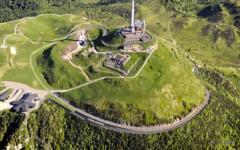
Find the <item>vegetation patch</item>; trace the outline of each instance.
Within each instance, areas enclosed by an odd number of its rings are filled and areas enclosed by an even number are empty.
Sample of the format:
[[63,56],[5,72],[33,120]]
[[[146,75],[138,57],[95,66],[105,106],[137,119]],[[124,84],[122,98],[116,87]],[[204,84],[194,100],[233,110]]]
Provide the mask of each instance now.
[[200,17],[207,18],[209,22],[217,23],[218,22],[222,20],[222,9],[219,4],[216,4],[212,6],[208,6],[200,11],[197,15]]
[[122,36],[118,35],[116,30],[114,31],[113,31],[109,33],[101,39],[106,43],[110,45],[117,45],[121,46],[123,44],[124,38]]
[[59,89],[65,89],[73,87],[78,85],[86,81],[84,77],[77,68],[72,67],[68,62],[63,60],[61,53],[59,50],[63,51],[69,43],[69,41],[61,41],[63,42],[59,42],[55,45],[45,50],[41,53],[38,56],[36,60],[37,66],[41,69],[38,69],[38,73],[40,73],[50,86]]
[[[190,24],[179,29],[176,25],[172,26],[173,34],[176,43],[196,60],[203,65],[215,65],[225,67],[229,66],[234,67],[238,67],[240,59],[239,60],[238,56],[240,52],[239,49],[239,45],[237,41],[239,37],[236,30],[233,26],[233,24],[227,27],[223,23],[215,24],[211,24],[204,20],[198,20],[197,22],[187,23],[192,21],[192,19],[185,19],[185,24]],[[179,18],[175,20],[180,20]]]
[[71,16],[64,16],[46,15],[42,15],[40,16],[39,16],[34,19],[29,19],[26,21],[20,24],[18,28],[19,31],[17,32],[21,32],[32,40],[35,41],[45,42],[49,41],[49,42],[54,39],[61,38],[65,37],[71,30],[76,24],[77,23],[72,23],[69,21],[69,17]]
[[[0,80],[9,81],[15,81],[27,84],[35,88],[41,88],[40,83],[39,85],[31,69],[30,58],[31,54],[37,49],[41,47],[41,45],[39,44],[29,42],[29,41],[21,36],[17,35],[13,35],[6,39],[6,41],[7,49],[6,47],[4,51],[2,51],[2,57],[4,57],[0,62],[3,61],[2,64],[3,62],[0,72]],[[15,49],[16,53],[14,56],[11,52],[11,49]],[[1,51],[0,54],[1,56]]]
[[6,147],[11,137],[15,132],[18,128],[20,124],[21,124],[24,117],[16,113],[11,112],[7,111],[4,111],[0,113],[0,145],[2,148]]

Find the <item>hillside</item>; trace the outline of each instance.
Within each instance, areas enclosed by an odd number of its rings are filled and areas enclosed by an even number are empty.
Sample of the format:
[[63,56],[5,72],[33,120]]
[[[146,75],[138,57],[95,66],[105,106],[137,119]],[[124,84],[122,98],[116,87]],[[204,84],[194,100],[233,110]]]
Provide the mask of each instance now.
[[[6,58],[2,63],[2,68],[6,68],[0,72],[0,79],[4,81],[14,81],[26,84],[32,87],[48,90],[57,90],[61,96],[70,101],[75,105],[90,113],[97,113],[105,118],[119,122],[125,122],[137,125],[144,125],[173,122],[177,118],[181,118],[189,113],[194,108],[204,101],[204,94],[206,89],[199,79],[193,73],[193,64],[183,58],[180,54],[174,53],[160,41],[156,43],[158,48],[151,53],[134,54],[140,56],[135,68],[129,77],[120,76],[115,72],[104,67],[103,62],[108,56],[89,53],[87,48],[77,53],[73,61],[67,61],[62,58],[67,46],[72,44],[75,39],[75,35],[78,30],[92,26],[89,30],[96,32],[95,39],[99,36],[99,31],[95,29],[97,26],[80,16],[76,15],[41,15],[34,18],[28,18],[15,23],[14,32],[7,35],[7,32],[3,32],[2,38],[4,39],[2,45],[7,47],[2,49],[1,57]],[[15,56],[9,52],[13,46],[17,52]],[[86,84],[90,85],[82,88],[76,88]],[[83,71],[79,71],[79,66],[83,68]],[[95,83],[96,79],[101,81]],[[4,27],[8,24],[1,24]],[[66,92],[61,92],[61,90],[66,90]],[[109,77],[103,80],[101,78]],[[153,35],[158,39],[157,35]],[[109,47],[105,48],[109,51]],[[24,75],[28,72],[28,76]]]
[[[153,36],[158,47],[151,53],[129,54],[134,60],[139,60],[129,77],[119,77],[117,73],[104,67],[103,62],[107,57],[106,53],[112,50],[114,55],[117,51],[104,46],[99,42],[104,30],[111,31],[128,24],[130,8],[129,0],[92,0],[84,1],[78,0],[74,1],[70,0],[59,1],[28,0],[20,1],[16,0],[11,3],[4,1],[0,1],[1,22],[15,20],[15,21],[0,24],[0,44],[5,43],[10,46],[14,46],[19,52],[16,56],[12,56],[8,50],[0,48],[0,80],[10,80],[23,83],[35,88],[52,91],[72,105],[98,117],[118,123],[139,126],[147,126],[173,122],[184,117],[201,104],[204,100],[206,90],[211,93],[209,104],[192,120],[185,125],[171,131],[152,135],[137,135],[115,132],[96,127],[74,115],[71,108],[51,96],[51,100],[44,103],[39,110],[35,111],[26,117],[8,111],[0,112],[1,131],[0,138],[0,147],[8,146],[12,147],[17,146],[30,149],[136,149],[137,144],[139,149],[229,149],[237,149],[240,145],[240,60],[240,4],[238,0],[217,1],[213,0],[155,0],[137,1],[137,17],[146,19],[147,26],[147,32]],[[95,55],[87,52],[92,43],[75,55],[71,61],[63,61],[62,56],[67,46],[76,40],[75,32],[82,29],[86,30],[96,46],[99,50]],[[122,39],[109,39],[111,44],[122,42]],[[26,16],[38,16],[24,19],[16,20]],[[47,14],[41,15],[43,13],[55,13],[64,15]]]

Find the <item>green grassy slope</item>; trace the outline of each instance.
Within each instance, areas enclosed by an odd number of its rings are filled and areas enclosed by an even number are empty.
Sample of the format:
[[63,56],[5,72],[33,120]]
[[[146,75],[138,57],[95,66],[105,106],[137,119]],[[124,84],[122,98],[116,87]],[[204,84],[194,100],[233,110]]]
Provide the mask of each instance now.
[[[75,22],[73,23],[70,22],[70,15],[56,16],[58,15],[42,15],[44,16],[39,16],[36,18],[27,20],[19,25],[19,30],[25,35],[34,41],[50,41],[54,39],[61,38],[62,38],[65,36],[66,36],[76,23]],[[81,20],[78,21],[81,22]]]
[[[180,116],[188,112],[192,107],[197,105],[204,100],[204,89],[199,80],[195,77],[191,71],[192,68],[184,63],[180,64],[178,62],[180,58],[175,58],[173,54],[165,47],[160,43],[160,47],[154,54],[138,77],[134,79],[109,79],[95,83],[81,89],[66,93],[63,93],[63,96],[79,105],[86,103],[93,105],[100,111],[106,113],[109,118],[117,119],[119,117],[130,122],[135,123],[142,122],[151,123],[168,121]],[[114,107],[113,112],[109,111]],[[187,105],[184,107],[184,102]],[[137,110],[141,112],[136,113]],[[141,115],[137,117],[134,115]]]
[[[55,15],[42,15],[35,18],[28,18],[24,20],[11,22],[2,24],[0,24],[1,28],[0,29],[1,44],[3,42],[3,38],[7,36],[5,45],[8,47],[4,49],[0,47],[0,68],[1,66],[0,75],[0,80],[6,80],[22,82],[35,88],[43,88],[39,82],[34,74],[30,61],[31,57],[35,59],[35,55],[34,53],[53,41],[59,40],[69,34],[71,30],[75,25],[83,23],[85,21],[82,17],[74,15],[61,15],[63,16]],[[17,52],[15,56],[10,53],[10,49],[14,47]],[[15,28],[16,35],[13,34]]]
[[[6,68],[0,71],[0,80],[11,81],[16,81],[20,82],[25,83],[32,86],[32,87],[39,88],[41,87],[38,83],[34,76],[34,75],[31,69],[30,62],[30,57],[34,50],[38,49],[41,45],[39,44],[33,44],[29,42],[25,39],[20,36],[12,36],[6,40],[6,44],[9,47],[5,49],[5,60],[4,64],[1,68]],[[10,51],[11,47],[15,47],[17,52],[16,56],[10,54]]]
[[[12,21],[14,22],[6,23],[1,23],[0,26],[0,36],[3,37],[7,35],[8,34],[14,33],[14,29],[15,25],[20,21]],[[2,40],[0,43],[1,44],[2,44]]]
[[40,77],[41,76],[45,76],[41,78],[44,80],[42,81],[47,81],[48,84],[52,87],[56,89],[65,89],[73,87],[81,84],[87,81],[86,80],[81,74],[80,71],[69,64],[68,61],[62,59],[62,52],[67,48],[65,47],[71,43],[68,41],[61,41],[63,42],[59,42],[55,45],[38,53],[36,56],[36,63],[37,71]]
[[212,23],[204,19],[193,17],[185,17],[181,16],[173,19],[172,30],[173,36],[177,42],[178,45],[184,50],[192,57],[200,63],[204,65],[218,66],[223,67],[233,67],[238,68],[240,63],[239,55],[240,53],[239,29],[234,26],[232,16],[226,9],[223,5],[221,5],[222,11],[222,20],[217,23]]

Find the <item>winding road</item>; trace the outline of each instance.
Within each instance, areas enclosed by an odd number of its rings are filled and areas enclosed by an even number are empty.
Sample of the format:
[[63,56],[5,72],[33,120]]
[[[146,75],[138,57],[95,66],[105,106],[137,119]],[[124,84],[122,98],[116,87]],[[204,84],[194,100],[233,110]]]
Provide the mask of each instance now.
[[54,97],[61,100],[64,104],[56,102],[60,105],[65,108],[66,105],[71,108],[71,110],[72,114],[83,120],[90,123],[95,126],[109,130],[110,130],[123,133],[140,134],[154,134],[168,131],[173,130],[182,126],[189,122],[195,117],[199,114],[200,114],[202,110],[206,107],[209,102],[210,98],[210,94],[209,90],[206,90],[205,94],[205,98],[203,103],[193,110],[193,111],[183,118],[174,122],[170,124],[164,124],[153,126],[141,126],[141,127],[125,125],[126,124],[121,124],[106,120],[93,115],[73,106],[66,100],[62,98],[55,94],[53,94]]

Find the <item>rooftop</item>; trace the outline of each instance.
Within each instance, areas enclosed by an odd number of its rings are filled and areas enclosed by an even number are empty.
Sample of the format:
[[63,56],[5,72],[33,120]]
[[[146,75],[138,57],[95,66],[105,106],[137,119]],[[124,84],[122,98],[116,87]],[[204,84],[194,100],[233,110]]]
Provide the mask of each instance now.
[[27,93],[23,95],[20,100],[15,101],[10,104],[13,105],[13,110],[17,112],[27,112],[31,109],[35,107],[36,107],[36,101],[39,100],[38,95],[36,94]]
[[9,98],[9,94],[8,91],[6,91],[0,94],[0,101],[3,101]]

